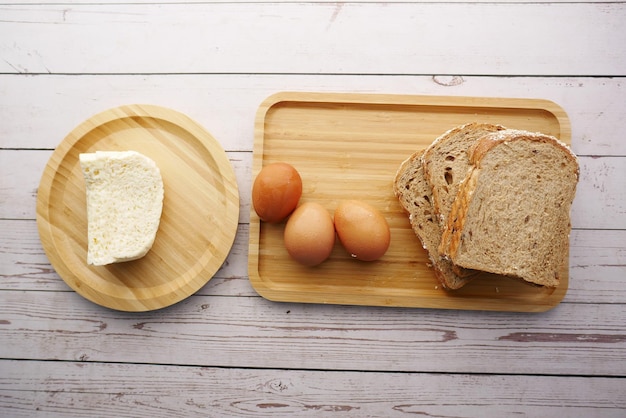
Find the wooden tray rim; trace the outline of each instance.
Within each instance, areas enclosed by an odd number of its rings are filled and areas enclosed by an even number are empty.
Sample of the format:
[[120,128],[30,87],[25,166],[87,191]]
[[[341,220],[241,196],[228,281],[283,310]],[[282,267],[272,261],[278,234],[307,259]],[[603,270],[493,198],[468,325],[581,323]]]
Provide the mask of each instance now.
[[[559,124],[561,141],[571,145],[571,127],[569,119],[564,109],[553,101],[539,98],[517,98],[417,95],[322,92],[307,92],[285,91],[270,95],[259,106],[255,119],[252,178],[262,169],[264,132],[266,115],[272,107],[283,102],[377,105],[396,105],[488,108],[533,109],[547,111],[555,117]],[[493,298],[473,298],[471,303],[464,307],[443,306],[435,301],[428,302],[423,299],[418,303],[408,298],[393,298],[402,302],[390,303],[385,296],[372,295],[365,301],[353,298],[343,298],[339,295],[320,297],[317,292],[304,296],[304,292],[276,290],[268,286],[259,273],[258,268],[260,245],[258,238],[255,246],[252,238],[260,235],[260,221],[251,206],[248,270],[250,282],[257,293],[266,299],[277,302],[311,303],[398,307],[403,308],[424,308],[524,312],[542,312],[552,309],[560,303],[566,294],[569,281],[569,272],[567,283],[557,288],[559,295],[549,304],[540,304],[520,310],[515,304],[510,304],[504,308],[489,306]]]
[[[164,121],[179,127],[191,134],[211,155],[219,166],[220,175],[226,182],[225,186],[233,192],[234,197],[225,199],[227,218],[223,224],[225,229],[227,248],[223,248],[223,255],[218,263],[222,265],[234,243],[238,225],[239,211],[239,196],[238,187],[234,171],[221,144],[201,125],[186,115],[178,111],[164,106],[149,104],[127,104],[109,108],[91,116],[72,129],[54,150],[43,171],[38,189],[36,205],[36,218],[41,242],[47,257],[55,270],[68,286],[86,299],[103,307],[121,311],[148,311],[161,309],[179,302],[190,296],[211,280],[215,272],[199,280],[195,279],[181,287],[175,288],[170,292],[154,298],[141,299],[135,298],[131,299],[109,295],[97,300],[92,296],[90,292],[101,294],[90,289],[85,290],[82,285],[89,287],[65,262],[57,252],[46,243],[55,243],[55,226],[49,222],[51,217],[49,201],[55,176],[68,155],[80,140],[98,127],[119,119],[130,118],[146,118]],[[172,296],[183,287],[187,287],[184,292]],[[151,308],[139,306],[145,303],[151,303]],[[218,271],[220,266],[216,266],[213,270]],[[198,272],[204,272],[205,266]]]

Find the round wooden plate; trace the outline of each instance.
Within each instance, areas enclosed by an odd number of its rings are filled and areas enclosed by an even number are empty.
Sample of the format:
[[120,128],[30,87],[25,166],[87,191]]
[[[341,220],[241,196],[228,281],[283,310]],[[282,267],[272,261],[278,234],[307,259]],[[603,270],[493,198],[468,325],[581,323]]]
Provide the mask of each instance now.
[[[162,308],[180,301],[194,293],[207,283],[222,265],[232,246],[237,229],[239,212],[239,195],[234,171],[221,145],[202,127],[186,116],[170,109],[149,105],[129,105],[108,110],[85,121],[68,134],[54,152],[44,170],[37,195],[37,223],[44,250],[55,270],[72,289],[94,303],[113,309],[125,311],[144,311]],[[135,150],[154,160],[160,169],[164,184],[164,197],[161,221],[153,247],[146,256],[138,260],[98,267],[87,265],[87,226],[85,184],[79,162],[79,154],[97,150]]]

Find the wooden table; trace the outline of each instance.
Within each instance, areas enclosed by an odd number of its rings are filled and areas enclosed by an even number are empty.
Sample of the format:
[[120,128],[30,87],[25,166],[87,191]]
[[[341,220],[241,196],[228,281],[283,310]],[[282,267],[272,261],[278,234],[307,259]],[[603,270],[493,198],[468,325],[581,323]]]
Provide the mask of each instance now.
[[[42,1],[0,2],[0,383],[0,415],[4,417],[57,416],[61,417],[284,416],[464,416],[546,416],[623,417],[626,413],[626,146],[623,135],[626,116],[626,4],[622,2],[448,2],[351,3],[143,1],[113,4],[72,0],[63,3]],[[569,289],[561,305],[541,314],[270,302],[258,295],[249,282],[247,269],[254,116],[263,99],[279,91],[341,92],[452,96],[539,98],[554,101],[568,113],[572,129],[572,148],[580,156],[581,177],[572,211]],[[111,310],[92,303],[71,290],[52,268],[39,241],[34,208],[41,174],[54,149],[73,128],[90,116],[115,106],[135,103],[155,104],[178,110],[200,123],[223,145],[235,171],[240,193],[240,217],[234,245],[222,269],[198,292],[169,308],[144,313]]]

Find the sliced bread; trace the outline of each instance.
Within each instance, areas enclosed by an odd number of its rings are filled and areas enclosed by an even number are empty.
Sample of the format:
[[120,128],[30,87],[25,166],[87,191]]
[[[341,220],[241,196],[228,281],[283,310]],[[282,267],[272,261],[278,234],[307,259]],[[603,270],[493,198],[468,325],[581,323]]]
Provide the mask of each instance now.
[[160,222],[164,192],[163,183],[159,169],[153,160],[135,151],[95,151],[97,152],[80,154],[79,159],[86,186],[87,215],[88,225],[88,247],[87,260],[88,264],[99,266],[114,263],[133,260],[143,257],[153,245]]
[[423,150],[419,150],[403,162],[398,169],[393,184],[394,193],[403,208],[409,215],[410,225],[428,254],[431,265],[440,284],[447,289],[459,289],[472,279],[468,274],[463,277],[455,272],[452,263],[448,260],[439,256],[438,250],[440,243],[442,231],[438,221],[435,217],[431,188],[424,176],[422,161]]
[[506,128],[495,124],[472,122],[453,128],[437,138],[426,150],[422,158],[426,180],[429,184],[432,190],[434,210],[441,225],[445,225],[446,220],[456,196],[461,182],[465,177],[470,166],[469,159],[467,153],[469,147],[480,138],[486,134],[503,130]]
[[579,176],[579,165],[576,157],[567,146],[551,136],[516,130],[503,130],[485,136],[473,144],[468,151],[471,168],[465,180],[461,185],[444,227],[439,251],[456,265],[519,278],[538,285],[553,287],[559,285],[560,273],[566,261],[570,226],[570,210]]

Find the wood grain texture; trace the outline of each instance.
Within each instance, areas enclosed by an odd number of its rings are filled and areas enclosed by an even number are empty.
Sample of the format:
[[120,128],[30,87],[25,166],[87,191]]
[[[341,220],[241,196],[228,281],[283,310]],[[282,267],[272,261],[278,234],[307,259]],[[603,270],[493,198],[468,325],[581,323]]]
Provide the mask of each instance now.
[[[36,202],[39,185],[44,170],[53,153],[53,150],[27,149],[0,149],[0,163],[2,163],[3,174],[7,173],[3,178],[2,198],[12,204],[0,205],[0,219],[36,219]],[[251,177],[250,179],[252,152],[227,152],[226,156],[233,170],[240,196],[239,201],[239,222],[248,224],[249,220]]]
[[[24,290],[71,291],[70,287],[63,281],[51,265],[42,247],[35,220],[0,220],[0,228],[3,232],[0,236],[0,268],[1,288],[5,290]],[[249,282],[247,272],[248,224],[240,224],[238,228],[234,243],[228,256],[220,268],[206,285],[198,291],[198,294],[211,294],[231,296],[252,296],[256,295]]]
[[[389,3],[384,5],[365,3],[247,3],[221,3],[173,4],[105,4],[75,5],[70,8],[63,5],[5,5],[0,10],[3,19],[0,23],[0,50],[5,51],[0,69],[3,73],[99,73],[171,73],[428,74],[529,75],[590,75],[623,76],[626,63],[622,39],[626,8],[623,3],[606,4],[584,3],[559,4],[529,3],[474,4],[470,3]],[[58,45],[63,45],[63,53],[57,55]],[[32,24],[38,24],[38,31],[32,31]]]
[[521,100],[501,98],[338,94],[302,93],[278,93],[261,104],[256,121],[253,167],[253,178],[267,164],[283,161],[296,167],[303,179],[302,202],[313,201],[320,203],[331,213],[344,198],[361,200],[378,209],[386,219],[391,229],[391,244],[385,256],[373,262],[357,262],[337,243],[329,259],[314,268],[299,265],[287,253],[283,241],[284,225],[271,225],[261,221],[253,210],[250,216],[249,275],[253,286],[262,296],[275,301],[460,309],[523,311],[545,311],[557,305],[565,295],[568,285],[568,255],[563,253],[562,280],[556,289],[531,286],[502,276],[484,274],[457,291],[451,292],[442,289],[428,265],[427,255],[410,226],[407,215],[393,194],[392,183],[399,165],[417,150],[425,148],[446,131],[469,122],[483,122],[552,135],[570,145],[571,137],[569,120],[562,108],[552,102],[540,100]]
[[[48,1],[0,1],[0,291],[0,414],[4,416],[155,416],[455,416],[460,417],[551,416],[623,417],[625,392],[626,218],[623,122],[626,118],[624,1],[462,1],[338,2],[191,1],[98,3],[90,0]],[[248,280],[247,266],[254,117],[263,100],[277,91],[345,92],[414,95],[544,98],[560,105],[570,117],[573,149],[581,158],[582,176],[572,214],[574,225],[570,241],[570,280],[568,292],[559,307],[542,314],[273,303],[258,296]],[[193,296],[168,308],[150,312],[119,312],[96,305],[75,293],[53,270],[39,240],[35,218],[35,200],[41,174],[54,148],[81,122],[105,109],[132,103],[149,103],[178,110],[204,126],[226,150],[241,192],[239,225],[233,246],[222,268]]]
[[[572,210],[572,220],[574,229],[626,229],[626,202],[624,194],[626,187],[626,177],[621,173],[626,173],[626,160],[621,157],[580,156],[581,176]],[[3,200],[12,204],[0,205],[0,219],[35,219],[35,207],[37,191],[43,170],[53,152],[48,150],[0,150],[0,160],[4,175],[2,181],[3,187],[1,192]],[[250,193],[252,181],[252,152],[228,152],[227,156],[235,172],[238,189],[240,193],[240,206],[239,223],[248,223],[250,218]],[[593,196],[593,199],[584,199],[583,196]]]
[[[176,4],[203,3],[221,3],[221,0],[168,0],[167,3]],[[58,4],[54,1],[28,0],[22,0],[22,4]],[[81,4],[92,4],[93,0],[68,0],[63,3],[76,5]],[[622,0],[587,0],[583,3],[620,3]],[[260,0],[230,0],[229,3],[266,3],[266,1]],[[534,3],[534,0],[499,0],[498,3]],[[397,0],[396,3],[425,3],[430,2],[427,0]],[[153,0],[134,0],[132,4],[159,4]],[[378,3],[380,0],[360,0],[359,3]],[[445,3],[463,3],[467,0],[449,0]],[[277,0],[272,3],[289,3],[294,2],[291,0]],[[571,0],[553,0],[549,3],[556,3],[571,2]],[[474,3],[489,3],[494,2],[491,0],[478,0]],[[317,3],[336,3],[331,0],[318,0]],[[12,4],[14,2],[3,0],[0,4]]]
[[[70,132],[54,151],[43,172],[37,195],[37,221],[44,250],[54,268],[69,286],[87,299],[110,308],[133,311],[159,309],[177,302],[194,293],[210,279],[226,259],[235,237],[239,212],[239,196],[234,172],[221,146],[207,131],[187,117],[170,109],[148,105],[130,105],[107,110],[89,119]],[[87,221],[84,180],[79,162],[79,154],[99,150],[112,151],[135,150],[154,160],[160,170],[165,190],[160,224],[154,244],[148,253],[138,260],[104,266],[90,266],[86,264],[87,240]]]
[[556,414],[592,417],[622,417],[625,406],[619,379],[603,377],[595,378],[576,377],[566,380],[550,376],[495,376],[483,375],[411,373],[343,372],[195,367],[69,362],[8,361],[3,359],[0,363],[0,408],[10,405],[11,417],[77,417],[92,416],[117,418],[131,413],[134,418],[169,418],[173,415],[189,417],[219,416],[224,417],[270,416],[283,417],[303,416],[326,417],[346,416],[371,417],[444,416],[471,417],[525,415],[530,416],[552,416]]
[[[0,74],[0,83],[3,87],[3,101],[11,106],[0,106],[3,122],[0,126],[0,143],[3,148],[28,149],[53,149],[78,123],[105,109],[125,104],[148,103],[172,108],[187,115],[205,127],[229,151],[252,151],[254,118],[259,105],[269,96],[280,91],[301,91],[490,97],[539,98],[554,101],[569,114],[572,127],[572,147],[577,154],[588,156],[626,156],[626,141],[621,141],[621,125],[614,122],[626,118],[626,84],[620,77],[479,77],[462,74],[454,75],[310,75],[284,74],[278,75],[246,74],[92,75],[36,75]],[[36,91],[38,100],[35,104],[24,91]],[[25,116],[29,124],[20,123]],[[593,106],[589,106],[589,98],[593,98]]]
[[[624,194],[626,187],[626,159],[615,156],[579,156],[581,175],[577,190],[577,194],[571,211],[573,227],[580,229],[626,229],[626,202]],[[35,219],[35,206],[37,191],[43,170],[52,153],[48,150],[0,150],[0,161],[4,170],[2,197],[12,204],[0,205],[0,219]],[[240,204],[239,223],[248,223],[250,218],[251,189],[252,181],[252,152],[228,152],[227,156],[234,170],[240,195]],[[583,196],[593,196],[593,199],[584,199]],[[23,169],[27,169],[23,174],[17,175]]]
[[194,295],[175,305],[158,311],[142,313],[112,311],[94,304],[72,292],[2,291],[0,309],[0,339],[12,342],[0,346],[0,358],[152,364],[200,365],[222,367],[461,373],[485,373],[602,376],[623,376],[626,372],[626,332],[623,327],[626,304],[563,304],[545,313],[517,313],[327,305],[271,302],[258,297],[231,297]]
[[[626,274],[626,230],[572,230],[570,253],[570,284],[563,303],[626,303],[626,283],[623,279]],[[31,220],[0,220],[0,258],[2,286],[6,290],[18,290],[69,291],[70,289],[60,278],[51,266],[41,246],[35,222]],[[222,267],[209,282],[197,292],[198,295],[237,296],[257,296],[249,281],[247,269],[249,224],[240,224],[231,252]],[[586,317],[580,317],[578,321],[585,322]]]

